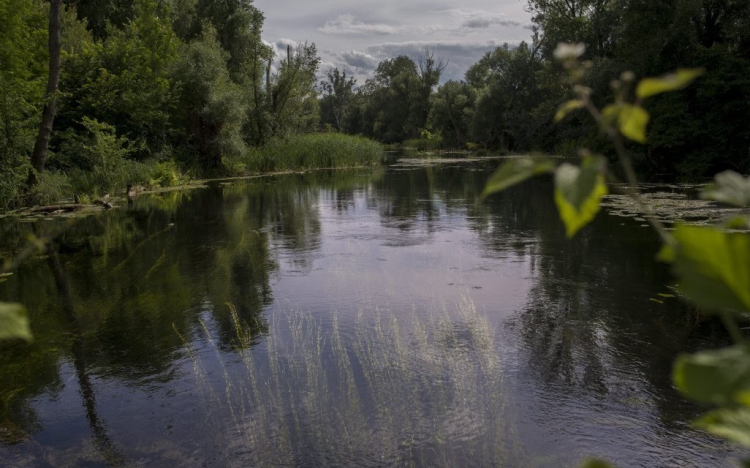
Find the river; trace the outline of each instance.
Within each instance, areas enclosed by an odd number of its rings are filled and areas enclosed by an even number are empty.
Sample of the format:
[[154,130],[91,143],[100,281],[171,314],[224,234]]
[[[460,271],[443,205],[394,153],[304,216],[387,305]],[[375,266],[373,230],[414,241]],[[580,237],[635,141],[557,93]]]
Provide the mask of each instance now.
[[690,427],[690,422],[705,410],[683,400],[671,384],[671,365],[677,354],[725,345],[728,340],[719,323],[701,317],[673,296],[668,268],[654,260],[659,247],[657,236],[638,221],[603,213],[574,240],[567,240],[553,203],[550,180],[536,180],[480,203],[479,196],[497,161],[455,162],[431,166],[396,165],[381,170],[324,172],[212,183],[206,188],[139,197],[134,206],[75,220],[41,220],[33,224],[2,219],[0,253],[9,255],[20,247],[20,239],[63,229],[50,255],[28,261],[0,286],[0,301],[21,302],[28,308],[35,342],[3,344],[0,354],[0,466],[447,466],[573,467],[589,456],[603,457],[624,467],[723,466],[738,453],[729,445]]

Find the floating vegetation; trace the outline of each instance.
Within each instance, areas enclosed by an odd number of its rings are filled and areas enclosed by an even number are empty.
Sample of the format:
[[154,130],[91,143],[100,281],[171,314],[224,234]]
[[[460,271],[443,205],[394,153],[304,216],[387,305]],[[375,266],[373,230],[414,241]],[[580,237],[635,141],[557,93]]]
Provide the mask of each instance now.
[[517,156],[469,156],[465,157],[428,157],[416,158],[412,157],[400,158],[396,164],[391,165],[392,168],[407,169],[449,164],[467,164],[493,160],[513,158]]
[[[658,186],[642,184],[641,190],[661,190],[642,194],[642,199],[656,218],[666,224],[684,223],[688,224],[701,225],[711,224],[722,221],[734,216],[750,213],[747,209],[729,207],[716,202],[693,198],[686,192],[695,186]],[[634,218],[637,222],[646,222],[646,214],[642,207],[628,195],[618,194],[605,196],[602,206],[607,208],[610,215],[614,216]],[[682,192],[667,192],[662,190],[666,188],[682,189]]]

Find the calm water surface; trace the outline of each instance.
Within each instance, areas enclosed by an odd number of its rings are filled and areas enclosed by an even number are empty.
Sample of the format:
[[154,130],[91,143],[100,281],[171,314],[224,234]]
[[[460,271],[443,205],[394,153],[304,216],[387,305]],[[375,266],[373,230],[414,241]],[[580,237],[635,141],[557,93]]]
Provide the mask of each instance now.
[[[659,244],[651,231],[632,219],[602,215],[575,240],[567,241],[552,202],[549,181],[539,180],[479,204],[477,200],[495,162],[422,168],[392,167],[383,171],[323,173],[267,178],[142,198],[133,206],[78,221],[55,241],[56,254],[30,261],[0,286],[0,300],[22,302],[29,308],[35,341],[32,345],[4,344],[0,349],[0,466],[519,466],[542,467],[574,466],[587,456],[602,456],[623,466],[724,466],[735,454],[729,446],[690,428],[689,422],[703,410],[683,401],[669,383],[671,363],[678,353],[724,345],[726,338],[716,322],[695,319],[678,301],[658,295],[670,293],[668,271],[653,260]],[[4,218],[0,225],[0,254],[9,255],[29,233],[45,234],[63,222],[16,223]]]

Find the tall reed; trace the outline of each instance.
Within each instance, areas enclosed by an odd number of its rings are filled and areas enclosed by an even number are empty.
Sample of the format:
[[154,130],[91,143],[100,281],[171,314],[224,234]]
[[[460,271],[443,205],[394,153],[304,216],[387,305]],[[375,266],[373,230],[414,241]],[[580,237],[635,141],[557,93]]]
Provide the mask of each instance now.
[[382,145],[364,137],[332,133],[323,134],[304,134],[275,139],[261,148],[250,150],[242,162],[247,173],[270,172],[311,169],[316,168],[339,168],[380,165],[384,157],[384,151]]
[[466,464],[498,466],[513,458],[503,385],[501,356],[486,319],[478,314],[470,300],[465,300],[455,308],[399,315],[377,306],[361,308],[355,317],[347,317],[344,325],[337,313],[325,321],[296,311],[276,312],[269,317],[269,332],[256,346],[235,311],[232,315],[237,332],[234,352],[221,352],[208,323],[202,326],[203,339],[214,349],[213,366],[219,365],[221,378],[210,380],[200,358],[187,343],[190,357],[195,361],[196,379],[203,388],[203,404],[213,408],[212,415],[231,415],[212,422],[232,435],[226,442],[243,456],[241,462],[254,466],[301,465],[317,466],[336,465],[462,466]]

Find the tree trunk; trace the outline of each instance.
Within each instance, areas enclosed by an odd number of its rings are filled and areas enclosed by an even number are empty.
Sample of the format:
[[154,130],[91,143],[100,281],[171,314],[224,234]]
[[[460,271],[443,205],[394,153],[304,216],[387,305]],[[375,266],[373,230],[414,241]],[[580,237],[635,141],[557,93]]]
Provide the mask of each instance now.
[[57,93],[60,73],[61,59],[61,20],[62,0],[50,0],[49,35],[49,71],[46,97],[47,101],[43,110],[42,121],[31,158],[33,169],[29,179],[30,186],[37,182],[37,174],[41,174],[44,170],[46,155],[52,131],[56,109]]

